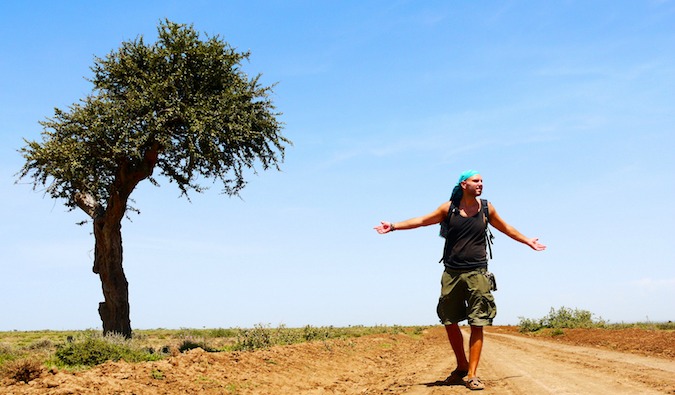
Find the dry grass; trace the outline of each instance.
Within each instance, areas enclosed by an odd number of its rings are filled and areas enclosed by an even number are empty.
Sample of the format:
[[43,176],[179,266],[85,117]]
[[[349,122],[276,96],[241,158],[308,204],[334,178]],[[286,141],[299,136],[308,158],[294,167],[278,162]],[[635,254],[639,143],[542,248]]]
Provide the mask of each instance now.
[[16,382],[22,382],[27,383],[39,377],[45,369],[41,361],[31,356],[30,357],[22,358],[8,362],[1,367],[0,372],[0,376],[7,378]]

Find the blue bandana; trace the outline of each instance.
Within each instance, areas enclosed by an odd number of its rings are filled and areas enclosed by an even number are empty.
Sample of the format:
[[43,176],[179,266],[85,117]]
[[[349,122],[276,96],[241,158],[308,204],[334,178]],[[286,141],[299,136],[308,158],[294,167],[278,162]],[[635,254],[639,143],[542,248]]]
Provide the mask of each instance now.
[[458,184],[477,174],[479,174],[479,172],[475,170],[467,170],[461,174],[459,180],[458,179]]

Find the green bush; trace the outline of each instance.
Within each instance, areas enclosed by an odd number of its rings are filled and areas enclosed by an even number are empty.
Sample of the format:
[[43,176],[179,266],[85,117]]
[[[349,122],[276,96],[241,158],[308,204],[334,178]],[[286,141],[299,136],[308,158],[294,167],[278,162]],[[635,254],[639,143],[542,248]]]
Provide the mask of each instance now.
[[232,329],[220,328],[216,328],[218,329],[212,329],[208,331],[208,336],[214,338],[228,338],[235,337],[236,335],[236,330]]
[[552,308],[548,316],[543,319],[543,326],[550,328],[586,328],[599,327],[605,324],[603,320],[593,320],[593,316],[591,312],[586,310],[572,309],[561,307],[558,311]]
[[556,328],[551,331],[551,336],[559,336],[564,335],[564,333],[563,329],[559,328]]
[[241,329],[238,333],[236,342],[233,349],[237,351],[248,351],[270,347],[274,344],[272,338],[272,333],[271,328],[258,324],[251,329]]
[[541,320],[537,320],[521,317],[518,318],[520,319],[519,326],[519,332],[524,333],[535,332],[543,328]]
[[32,351],[51,351],[55,346],[53,342],[51,340],[47,339],[42,339],[35,341],[28,345],[26,348]]
[[209,345],[204,338],[197,338],[189,337],[184,339],[178,348],[180,352],[184,352],[193,349],[200,348],[208,352],[212,352],[217,351]]
[[519,331],[524,333],[529,332],[534,332],[544,328],[562,329],[565,328],[589,328],[604,327],[607,323],[600,318],[593,320],[593,314],[587,310],[571,309],[564,306],[557,310],[551,308],[549,314],[543,318],[536,320],[520,317],[519,327]]
[[12,361],[20,357],[20,353],[16,350],[10,344],[0,343],[0,367],[9,361]]
[[303,338],[305,341],[326,340],[330,338],[335,332],[335,328],[331,327],[315,327],[308,325],[303,328]]
[[121,336],[109,335],[104,337],[100,335],[93,335],[89,334],[79,339],[74,339],[64,345],[58,346],[55,353],[55,357],[59,363],[68,366],[94,366],[105,362],[109,360],[116,361],[123,359],[129,362],[136,362],[157,360],[162,359],[160,355],[150,353],[147,349],[143,349],[135,345],[132,340],[125,339]]

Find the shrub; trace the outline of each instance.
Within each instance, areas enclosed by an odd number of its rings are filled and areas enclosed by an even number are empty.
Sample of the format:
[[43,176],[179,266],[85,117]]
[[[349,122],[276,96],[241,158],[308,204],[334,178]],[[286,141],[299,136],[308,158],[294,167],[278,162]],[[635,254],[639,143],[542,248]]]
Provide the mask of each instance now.
[[562,307],[556,311],[555,309],[551,308],[549,315],[543,319],[544,326],[550,328],[586,328],[601,327],[605,325],[605,321],[600,318],[594,321],[592,312],[586,310],[572,309]]
[[562,329],[565,328],[583,328],[604,327],[607,323],[600,318],[594,320],[592,313],[586,310],[572,309],[563,306],[557,310],[552,308],[547,316],[538,320],[529,319],[520,317],[519,328],[519,332],[534,332],[544,328]]
[[222,338],[226,338],[235,337],[236,335],[236,330],[230,329],[220,328],[216,328],[218,329],[211,329],[208,334],[208,336],[215,338],[221,337]]
[[8,361],[12,361],[18,357],[17,353],[11,345],[3,343],[0,343],[0,366],[4,363]]
[[182,342],[178,348],[180,352],[184,352],[193,349],[200,348],[207,352],[211,352],[216,351],[202,338],[186,337]]
[[30,344],[27,348],[32,351],[49,351],[53,349],[54,348],[54,344],[51,340],[47,339],[41,339]]
[[331,337],[331,333],[336,332],[332,326],[328,328],[324,327],[319,328],[308,325],[303,328],[303,338],[307,341],[322,340],[326,340]]
[[80,339],[74,339],[66,344],[58,347],[55,353],[56,359],[61,363],[68,366],[94,366],[105,362],[109,360],[116,361],[123,359],[130,362],[137,362],[144,361],[159,360],[161,356],[148,352],[148,350],[135,346],[131,340],[126,339],[122,336],[108,335],[104,337],[100,335],[88,335]]
[[537,320],[525,318],[523,317],[519,317],[520,320],[519,325],[519,331],[522,333],[535,332],[539,330],[543,327],[541,321],[542,320]]
[[249,351],[263,348],[267,348],[273,345],[272,340],[271,332],[269,328],[259,324],[257,324],[251,329],[241,329],[238,333],[236,342],[233,349],[239,351]]
[[42,373],[44,369],[42,363],[36,359],[28,357],[30,358],[24,358],[11,361],[5,364],[2,368],[2,376],[7,377],[17,382],[23,382],[27,383],[39,377]]

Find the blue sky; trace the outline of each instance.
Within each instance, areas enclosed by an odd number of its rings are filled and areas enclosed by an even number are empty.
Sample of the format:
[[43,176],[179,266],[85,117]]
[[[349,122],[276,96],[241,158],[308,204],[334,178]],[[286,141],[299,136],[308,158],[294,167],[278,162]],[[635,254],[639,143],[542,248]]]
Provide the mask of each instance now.
[[90,228],[75,225],[86,216],[30,188],[26,181],[14,183],[24,160],[17,152],[25,139],[41,139],[39,122],[88,95],[93,56],[103,56],[140,35],[154,42],[158,22],[165,18],[223,38],[240,51],[252,51],[245,69],[251,76],[262,72],[264,84],[276,83],[274,101],[285,124],[284,135],[293,141],[281,170],[251,175],[239,199],[220,195],[218,185],[187,202],[172,184],[141,184],[132,196],[141,212],[123,223],[124,265],[130,288],[132,328],[291,326],[406,325],[436,324],[435,306],[440,289],[442,243],[436,226],[379,236],[372,228],[382,220],[398,221],[430,212],[447,199],[459,174],[468,168],[480,170],[485,183],[484,194],[508,223],[549,247],[538,253],[497,233],[491,268],[498,280],[496,324],[517,324],[519,317],[538,318],[561,306],[588,310],[610,322],[663,321],[675,319],[675,254],[672,244],[675,192],[675,1],[426,1],[199,1],[3,2],[0,6],[0,218],[0,330],[81,329],[102,327],[96,310],[102,297],[99,278],[91,272],[94,242]]

